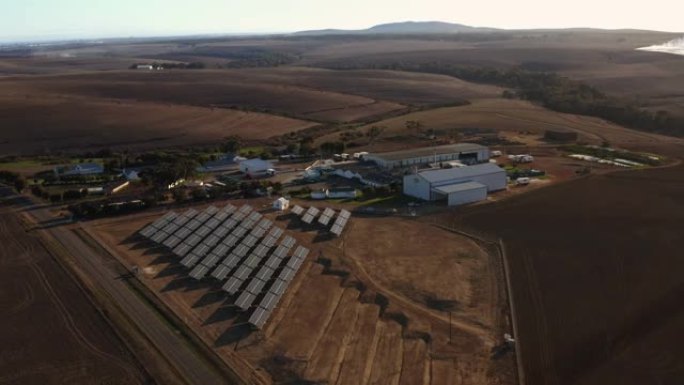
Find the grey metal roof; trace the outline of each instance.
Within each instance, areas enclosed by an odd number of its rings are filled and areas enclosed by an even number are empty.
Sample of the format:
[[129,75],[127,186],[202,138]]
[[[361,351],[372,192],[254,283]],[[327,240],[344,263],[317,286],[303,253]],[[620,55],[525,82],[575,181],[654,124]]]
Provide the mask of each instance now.
[[444,194],[448,194],[465,191],[487,188],[487,186],[477,182],[462,182],[464,183],[459,183],[442,186],[434,188],[434,190],[440,193]]
[[370,157],[378,158],[389,161],[396,161],[406,159],[418,158],[444,154],[477,151],[487,148],[481,145],[470,143],[457,143],[459,144],[444,145],[442,146],[411,149],[382,153],[377,153],[369,154]]
[[506,171],[495,164],[489,163],[485,163],[476,165],[456,168],[422,171],[417,174],[430,183],[436,183],[453,179],[474,177],[477,176],[504,172]]

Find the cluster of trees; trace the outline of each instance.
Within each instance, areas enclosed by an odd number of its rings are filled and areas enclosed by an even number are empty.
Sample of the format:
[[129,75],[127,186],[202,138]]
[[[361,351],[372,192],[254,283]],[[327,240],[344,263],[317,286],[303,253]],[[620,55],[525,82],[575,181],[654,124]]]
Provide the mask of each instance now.
[[411,62],[395,62],[393,63],[378,64],[350,63],[330,66],[339,69],[352,69],[367,68],[397,70],[447,75],[474,82],[497,85],[511,89],[513,91],[505,91],[502,96],[506,98],[518,98],[538,103],[554,111],[598,117],[630,128],[684,137],[684,119],[677,119],[664,110],[655,112],[644,109],[634,101],[610,96],[591,86],[551,72],[539,72],[516,68],[504,69],[480,67],[470,67],[440,62],[415,63]]
[[27,183],[24,177],[17,173],[9,171],[0,170],[0,182],[8,184],[14,186],[15,190],[20,193],[27,187]]
[[143,200],[135,200],[124,202],[116,202],[108,200],[102,200],[98,201],[90,201],[73,204],[68,207],[69,211],[76,217],[86,217],[95,218],[129,213],[149,207],[147,202]]

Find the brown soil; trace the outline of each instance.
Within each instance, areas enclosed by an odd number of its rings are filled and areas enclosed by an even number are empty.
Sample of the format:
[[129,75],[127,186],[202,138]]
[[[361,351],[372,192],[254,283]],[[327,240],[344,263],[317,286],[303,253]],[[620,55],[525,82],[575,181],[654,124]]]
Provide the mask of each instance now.
[[681,273],[682,261],[675,251],[684,248],[679,224],[684,220],[684,207],[682,203],[684,166],[598,175],[531,193],[494,205],[476,207],[454,219],[466,227],[503,239],[509,259],[519,328],[518,342],[528,384],[641,384],[645,383],[678,384],[684,374],[684,366],[679,358],[684,356],[679,336],[684,325],[681,303],[683,282]]
[[0,327],[3,331],[0,343],[0,384],[91,384],[96,383],[119,384],[144,384],[150,379],[101,314],[95,308],[72,278],[46,250],[36,236],[29,234],[4,202],[0,207],[0,242],[2,246],[0,253],[0,281],[2,285],[0,292],[0,307],[2,311]]
[[[490,291],[491,281],[478,279],[487,270],[488,256],[471,241],[432,226],[412,221],[400,221],[394,232],[368,232],[373,228],[385,228],[389,219],[353,218],[343,241],[321,239],[317,232],[305,231],[290,218],[277,218],[278,223],[302,243],[312,248],[312,253],[262,332],[250,333],[244,324],[246,319],[231,306],[233,299],[220,294],[220,286],[210,282],[195,283],[163,252],[133,237],[134,232],[156,217],[145,214],[121,219],[103,220],[91,227],[94,234],[128,263],[143,267],[142,280],[230,364],[278,383],[308,380],[339,384],[454,384],[467,377],[472,384],[514,383],[514,376],[510,370],[495,369],[489,358],[489,348],[501,337],[500,324],[491,317],[503,311],[485,311],[504,303]],[[442,311],[433,309],[434,298],[458,299],[468,304],[453,313],[452,344],[449,344],[448,316]],[[442,359],[458,359],[463,365],[453,365],[446,375],[430,376],[431,354],[439,354]],[[422,262],[426,272],[440,273],[437,279],[429,279],[408,269],[411,257]],[[445,250],[464,250],[463,260],[447,251],[429,252],[428,246],[439,238]],[[387,249],[404,243],[409,235],[416,235],[416,239],[404,253],[387,254]],[[378,248],[360,249],[360,254],[352,253],[358,246],[371,241],[378,242]],[[496,362],[512,369],[513,358],[510,354]],[[444,276],[458,277],[458,285],[439,282]],[[329,262],[315,263],[317,255],[321,255]],[[387,269],[387,282],[378,269]],[[410,281],[414,285],[409,288],[404,284]]]

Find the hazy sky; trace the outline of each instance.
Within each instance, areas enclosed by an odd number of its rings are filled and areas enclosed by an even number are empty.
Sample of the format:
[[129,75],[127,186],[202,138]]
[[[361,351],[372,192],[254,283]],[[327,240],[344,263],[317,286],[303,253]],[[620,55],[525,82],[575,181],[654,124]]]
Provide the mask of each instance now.
[[36,38],[59,38],[163,35],[168,34],[278,32],[326,28],[364,28],[380,23],[410,20],[439,20],[473,25],[506,28],[553,28],[574,27],[633,28],[684,32],[684,0],[651,0],[647,2],[626,0],[360,0],[96,0],[0,0],[0,40]]

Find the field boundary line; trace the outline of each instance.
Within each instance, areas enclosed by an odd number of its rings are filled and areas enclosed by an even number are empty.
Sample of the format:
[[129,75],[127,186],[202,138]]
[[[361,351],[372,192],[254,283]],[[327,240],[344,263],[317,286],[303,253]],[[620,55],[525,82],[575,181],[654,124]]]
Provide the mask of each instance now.
[[518,385],[525,385],[526,381],[522,357],[520,352],[518,340],[519,338],[518,325],[516,316],[512,285],[510,275],[510,267],[508,258],[503,240],[500,238],[496,241],[492,241],[475,235],[462,230],[439,224],[433,222],[433,225],[444,230],[464,236],[472,240],[495,246],[502,261],[502,265],[505,284],[505,290],[510,313],[512,331],[516,342],[515,356],[517,371],[517,381]]

